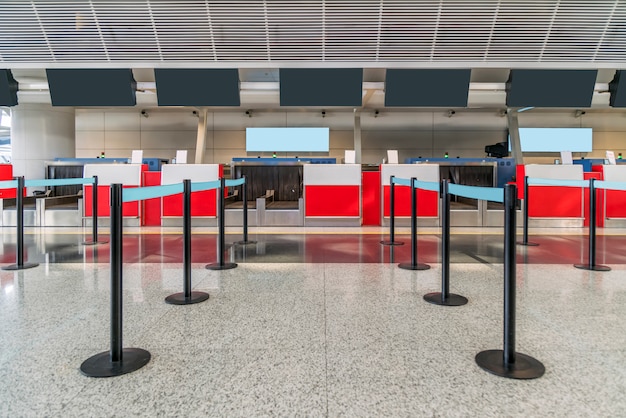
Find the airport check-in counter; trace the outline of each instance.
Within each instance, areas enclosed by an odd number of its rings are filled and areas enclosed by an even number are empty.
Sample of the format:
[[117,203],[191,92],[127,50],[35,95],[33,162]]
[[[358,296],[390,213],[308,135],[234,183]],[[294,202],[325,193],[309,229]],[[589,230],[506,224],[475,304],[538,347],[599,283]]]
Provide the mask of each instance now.
[[[585,214],[585,188],[581,187],[534,185],[529,185],[528,209],[529,227],[583,227]],[[525,198],[522,194],[524,177],[559,180],[584,180],[583,165],[556,165],[530,164],[524,166],[524,172],[518,180],[518,196]]]
[[[383,164],[381,167],[381,174],[382,220],[381,225],[388,226],[390,213],[390,178],[392,175],[398,178],[410,179],[414,177],[418,180],[426,182],[440,182],[440,173],[438,164]],[[439,226],[439,194],[433,191],[417,189],[417,215],[420,219],[417,225],[426,226]],[[395,221],[397,225],[407,226],[410,225],[411,208],[411,188],[407,186],[400,186],[396,185],[394,190],[395,196]]]
[[[167,164],[162,166],[161,181],[161,185],[167,185],[181,183],[186,179],[190,179],[192,183],[214,181],[219,180],[222,170],[221,165],[215,164]],[[192,225],[199,226],[213,226],[217,225],[217,200],[219,189],[203,190],[191,193],[191,209]],[[183,222],[183,193],[174,195],[166,196],[162,197],[162,226],[182,226]]]
[[[603,205],[598,205],[598,210],[604,214],[604,227],[626,227],[626,191],[618,190],[601,190],[602,196],[599,195],[599,202],[603,200]],[[599,167],[601,167],[602,179],[608,182],[626,182],[626,165],[604,165]]]
[[[122,184],[124,188],[133,188],[141,186],[141,173],[148,167],[140,164],[85,164],[83,178],[98,176],[98,200],[97,205],[99,225],[110,225],[110,188],[111,184]],[[122,203],[123,224],[129,226],[140,226],[140,201]],[[83,195],[85,223],[87,226],[91,226],[92,220],[92,185],[85,185]]]
[[306,164],[303,168],[304,202],[305,226],[361,226],[361,218],[362,214],[361,207],[361,166],[356,164],[338,164],[326,165]]

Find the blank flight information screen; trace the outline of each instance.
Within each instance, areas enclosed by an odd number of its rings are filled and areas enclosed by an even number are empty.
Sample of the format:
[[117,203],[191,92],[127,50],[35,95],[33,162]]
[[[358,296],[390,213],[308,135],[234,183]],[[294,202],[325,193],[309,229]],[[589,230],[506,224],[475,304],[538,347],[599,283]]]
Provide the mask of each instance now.
[[324,127],[320,128],[316,127],[279,127],[275,128],[267,127],[261,128],[246,128],[246,152],[329,152],[329,127]]

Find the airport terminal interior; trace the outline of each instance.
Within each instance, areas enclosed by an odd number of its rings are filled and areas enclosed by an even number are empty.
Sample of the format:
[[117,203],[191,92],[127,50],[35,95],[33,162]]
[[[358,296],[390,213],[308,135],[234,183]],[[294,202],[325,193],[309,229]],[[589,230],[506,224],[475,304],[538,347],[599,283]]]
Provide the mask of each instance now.
[[622,417],[626,404],[626,162],[626,0],[573,1],[306,1],[56,1],[0,2],[0,417],[234,416],[409,417]]

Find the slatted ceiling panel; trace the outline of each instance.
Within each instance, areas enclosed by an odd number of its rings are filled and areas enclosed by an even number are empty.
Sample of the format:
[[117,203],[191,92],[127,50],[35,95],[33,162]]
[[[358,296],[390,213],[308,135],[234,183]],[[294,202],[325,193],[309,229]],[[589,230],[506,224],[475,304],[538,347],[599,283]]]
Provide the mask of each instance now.
[[0,5],[0,62],[126,62],[299,61],[436,62],[608,62],[623,63],[626,59],[626,0],[424,0],[419,2],[402,0],[249,0],[245,1],[171,0],[1,0]]

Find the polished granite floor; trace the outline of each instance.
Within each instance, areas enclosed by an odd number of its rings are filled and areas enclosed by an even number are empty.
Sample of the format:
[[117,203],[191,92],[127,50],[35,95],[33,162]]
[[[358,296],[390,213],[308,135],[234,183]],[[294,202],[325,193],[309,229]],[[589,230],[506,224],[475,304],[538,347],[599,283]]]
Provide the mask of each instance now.
[[[467,297],[470,304],[460,307],[440,307],[423,302],[423,294],[439,290],[441,268],[438,257],[439,235],[419,234],[418,258],[433,265],[429,271],[399,270],[396,263],[410,261],[409,236],[398,234],[407,245],[390,249],[379,244],[385,233],[272,233],[251,235],[259,244],[230,247],[227,257],[240,264],[234,270],[208,271],[204,264],[215,261],[216,235],[198,230],[193,239],[192,277],[194,289],[208,292],[211,299],[196,305],[174,306],[163,303],[166,296],[182,290],[181,237],[175,230],[141,234],[132,232],[124,236],[124,346],[144,348],[152,354],[150,364],[133,373],[105,380],[82,376],[78,366],[92,355],[109,349],[109,246],[84,247],[77,244],[85,237],[75,231],[32,232],[26,233],[27,259],[43,263],[36,268],[16,272],[0,271],[0,417],[201,416],[348,416],[623,417],[626,406],[626,264],[624,235],[600,235],[598,242],[598,262],[611,265],[610,272],[588,272],[570,266],[586,259],[586,231],[530,236],[540,247],[518,247],[517,292],[517,350],[543,361],[547,373],[537,380],[511,380],[491,375],[478,367],[473,358],[481,350],[502,348],[502,234],[465,231],[452,235],[451,290]],[[14,236],[3,229],[2,263],[14,263]],[[229,233],[227,243],[242,238]]]

